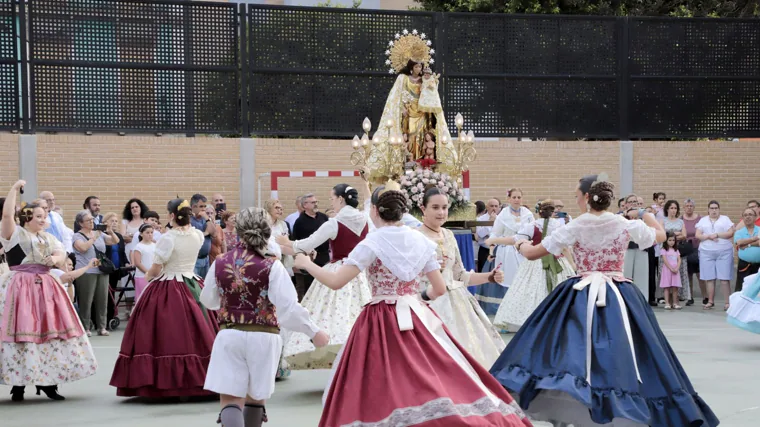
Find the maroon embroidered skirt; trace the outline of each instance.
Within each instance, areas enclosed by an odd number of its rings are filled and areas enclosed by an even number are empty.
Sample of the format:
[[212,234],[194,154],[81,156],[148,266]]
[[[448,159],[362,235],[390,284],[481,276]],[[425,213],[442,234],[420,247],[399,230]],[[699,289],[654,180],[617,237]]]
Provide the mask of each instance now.
[[184,282],[174,279],[165,279],[152,282],[145,290],[133,310],[124,335],[119,355],[109,384],[117,388],[117,396],[166,397],[211,395],[212,393],[203,389],[206,373],[218,326],[215,314],[202,308],[196,298],[202,286],[202,280],[184,278]]

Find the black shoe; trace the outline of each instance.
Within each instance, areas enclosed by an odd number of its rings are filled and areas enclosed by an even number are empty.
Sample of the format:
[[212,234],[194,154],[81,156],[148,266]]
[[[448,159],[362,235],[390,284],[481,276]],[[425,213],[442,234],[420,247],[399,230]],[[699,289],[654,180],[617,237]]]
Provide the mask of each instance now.
[[649,305],[653,307],[658,307],[658,303],[656,302],[651,301],[650,300]]
[[12,401],[16,402],[20,402],[24,400],[25,386],[13,386],[11,390],[12,400]]
[[691,306],[694,305],[694,301],[693,299],[689,299],[686,303],[685,305],[687,306]]
[[707,298],[703,298],[703,300],[702,304],[705,305],[709,302],[709,299]]
[[58,386],[57,385],[53,386],[36,386],[37,393],[35,394],[40,395],[40,392],[44,392],[47,397],[53,400],[61,401],[66,399],[62,395],[58,394]]

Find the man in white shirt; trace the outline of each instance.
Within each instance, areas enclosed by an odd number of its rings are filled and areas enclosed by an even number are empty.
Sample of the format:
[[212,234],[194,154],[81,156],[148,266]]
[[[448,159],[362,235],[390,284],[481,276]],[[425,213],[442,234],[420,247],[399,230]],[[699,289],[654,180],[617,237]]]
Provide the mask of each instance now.
[[285,222],[289,224],[291,233],[294,227],[295,222],[304,210],[301,201],[304,196],[298,196],[295,201],[296,206],[297,210],[296,212],[292,213],[285,218]]
[[56,207],[55,203],[56,199],[52,192],[48,191],[44,191],[40,193],[39,198],[43,200],[47,203],[48,220],[49,226],[46,231],[51,234],[62,243],[64,250],[68,253],[73,253],[72,240],[74,231],[66,226],[60,214],[55,211]]
[[[485,244],[485,240],[488,239],[492,228],[491,226],[478,226],[476,229],[477,240],[479,245],[477,259],[478,267],[477,271],[481,272],[490,252],[489,246]],[[495,221],[500,211],[501,201],[495,198],[487,201],[486,206],[486,212],[477,218],[477,220],[482,222],[489,221]]]

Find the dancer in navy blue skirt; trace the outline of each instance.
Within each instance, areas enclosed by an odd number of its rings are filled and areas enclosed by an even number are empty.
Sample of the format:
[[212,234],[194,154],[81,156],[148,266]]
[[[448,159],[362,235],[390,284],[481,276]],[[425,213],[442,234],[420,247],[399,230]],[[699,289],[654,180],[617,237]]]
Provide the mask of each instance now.
[[630,239],[644,249],[665,239],[665,232],[652,214],[646,214],[643,220],[632,221],[606,211],[614,199],[613,186],[600,175],[581,178],[576,194],[578,206],[588,212],[560,228],[535,247],[525,240],[515,243],[517,250],[528,259],[537,259],[550,253],[559,255],[564,247],[573,247],[578,275],[560,284],[532,314],[512,340],[490,371],[501,384],[518,396],[521,407],[536,420],[549,421],[557,425],[634,427],[717,426],[719,421],[707,404],[698,396],[661,330],[649,305],[636,286],[623,276],[623,259]]

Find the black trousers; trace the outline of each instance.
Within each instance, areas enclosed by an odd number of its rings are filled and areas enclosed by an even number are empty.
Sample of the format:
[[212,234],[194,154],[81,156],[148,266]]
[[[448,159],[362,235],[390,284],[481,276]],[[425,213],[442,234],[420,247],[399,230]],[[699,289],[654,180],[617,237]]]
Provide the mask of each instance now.
[[750,263],[743,260],[739,259],[738,263],[737,272],[737,276],[736,280],[735,291],[738,292],[742,291],[743,283],[744,279],[750,275],[756,274],[760,268],[760,263]]
[[657,291],[658,289],[656,276],[659,263],[656,255],[654,247],[649,247],[651,248],[647,249],[649,265],[648,278],[649,282],[648,286],[649,294],[648,299],[650,303],[657,303]]
[[478,252],[477,265],[477,272],[483,272],[484,263],[485,264],[490,253],[490,249],[479,246]]
[[296,283],[295,285],[298,297],[299,304],[301,302],[305,294],[308,290],[314,280],[314,279],[310,274],[294,273]]

